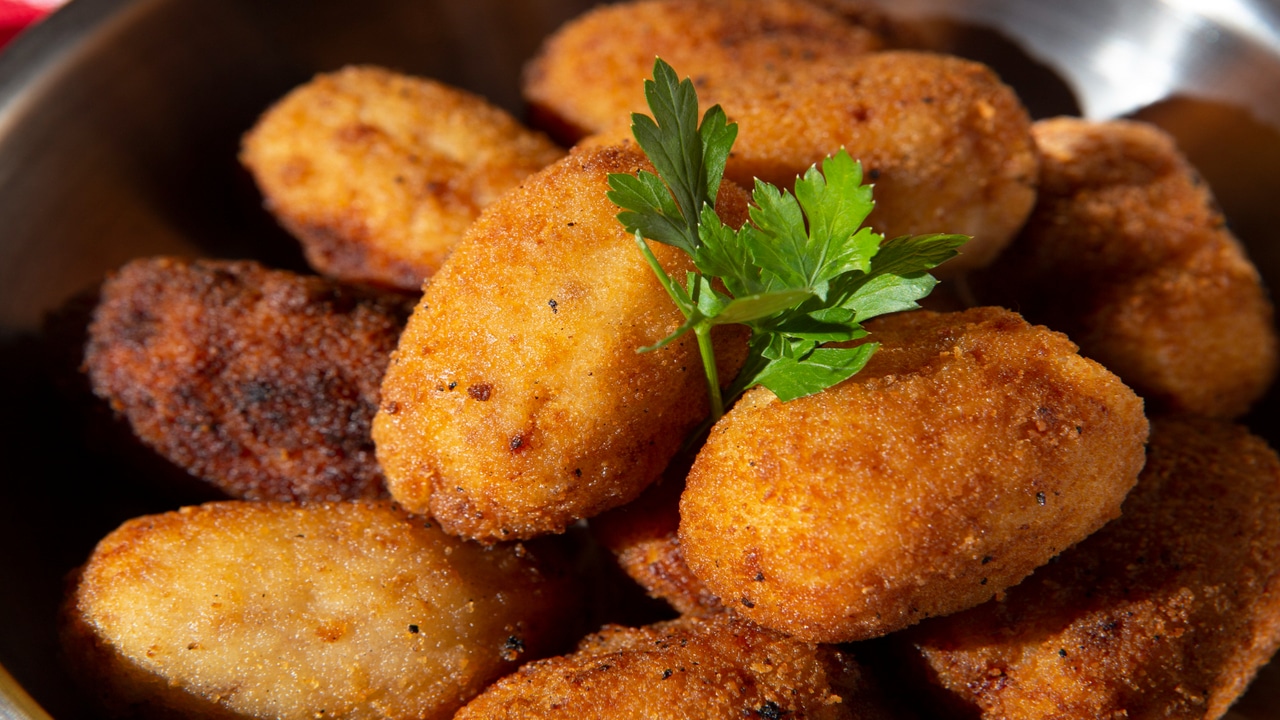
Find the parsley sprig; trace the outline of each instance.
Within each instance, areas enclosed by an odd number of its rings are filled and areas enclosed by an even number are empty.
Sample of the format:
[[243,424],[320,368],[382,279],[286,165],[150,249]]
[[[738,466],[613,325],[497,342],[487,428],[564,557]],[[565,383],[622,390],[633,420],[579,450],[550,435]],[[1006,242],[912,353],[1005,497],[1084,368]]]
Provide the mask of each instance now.
[[[722,223],[713,206],[737,131],[718,104],[706,111],[699,124],[697,94],[690,79],[680,81],[670,65],[658,58],[652,80],[645,80],[645,93],[652,115],[632,114],[632,133],[657,172],[609,175],[609,199],[622,209],[617,218],[634,235],[643,255],[686,320],[673,334],[640,351],[658,350],[692,330],[697,338],[711,398],[713,422],[723,415],[724,408],[753,385],[763,385],[784,401],[816,393],[859,372],[879,345],[873,341],[846,348],[828,345],[867,337],[861,323],[875,316],[914,308],[938,283],[927,271],[955,255],[965,235],[937,234],[886,239],[862,224],[874,206],[871,186],[863,184],[862,167],[842,149],[797,179],[793,193],[756,179],[748,223],[736,230]],[[711,339],[713,326],[743,323],[751,328],[748,359],[722,396]],[[682,284],[667,274],[648,245],[651,240],[678,247],[691,256],[697,271],[688,272]]]

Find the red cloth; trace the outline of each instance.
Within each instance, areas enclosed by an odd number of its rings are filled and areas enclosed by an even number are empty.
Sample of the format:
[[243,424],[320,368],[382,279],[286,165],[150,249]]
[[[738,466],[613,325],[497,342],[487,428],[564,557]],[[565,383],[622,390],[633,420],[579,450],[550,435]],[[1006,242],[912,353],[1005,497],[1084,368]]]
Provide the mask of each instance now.
[[47,15],[57,4],[48,0],[44,0],[40,2],[24,2],[20,0],[0,0],[0,48],[6,44],[23,29]]

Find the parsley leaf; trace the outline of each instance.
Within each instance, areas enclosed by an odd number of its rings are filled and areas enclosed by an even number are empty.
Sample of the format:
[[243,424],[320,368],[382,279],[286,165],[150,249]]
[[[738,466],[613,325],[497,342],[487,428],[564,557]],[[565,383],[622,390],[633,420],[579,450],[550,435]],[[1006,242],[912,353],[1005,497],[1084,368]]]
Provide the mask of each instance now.
[[[712,403],[712,423],[723,414],[725,406],[754,385],[763,385],[784,401],[813,394],[844,380],[861,370],[879,345],[872,341],[851,347],[828,345],[859,340],[869,335],[860,323],[878,315],[916,308],[937,282],[927,271],[955,255],[966,236],[942,234],[886,239],[862,225],[874,206],[871,186],[863,184],[862,166],[842,149],[797,179],[793,193],[756,180],[747,224],[736,230],[723,224],[713,207],[737,130],[718,105],[707,110],[699,124],[697,94],[690,79],[680,81],[672,68],[659,58],[655,63],[653,80],[645,80],[645,92],[653,117],[633,113],[633,135],[658,173],[610,174],[608,198],[622,209],[617,218],[634,235],[643,255],[686,320],[672,335],[640,351],[657,350],[691,331],[697,336]],[[747,362],[722,396],[710,336],[712,327],[724,324],[746,324],[752,331]],[[678,247],[690,255],[698,271],[688,273],[683,284],[667,275],[648,246],[650,240]]]

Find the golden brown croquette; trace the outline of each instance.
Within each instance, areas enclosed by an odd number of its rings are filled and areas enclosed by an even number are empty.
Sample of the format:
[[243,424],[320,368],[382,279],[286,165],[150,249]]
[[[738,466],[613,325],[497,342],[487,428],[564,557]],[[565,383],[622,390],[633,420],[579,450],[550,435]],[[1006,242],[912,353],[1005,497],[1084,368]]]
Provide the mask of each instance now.
[[1148,462],[1136,487],[1123,504],[1123,515],[1031,576],[1001,599],[956,615],[927,622],[891,640],[954,709],[963,708],[964,716],[1009,720],[1051,717],[1219,719],[1280,645],[1280,469],[1280,461],[1264,441],[1240,427],[1218,420],[1186,417],[1153,420]]
[[131,520],[102,540],[83,569],[64,613],[63,643],[88,691],[114,713],[156,717],[312,719],[320,717],[445,719],[490,682],[524,662],[562,649],[573,642],[580,592],[554,544],[485,547],[449,536],[427,518],[410,516],[386,503],[289,503],[226,501]]
[[[486,541],[522,538],[564,530],[570,523],[631,501],[659,475],[689,433],[709,411],[701,362],[692,333],[658,351],[638,353],[676,330],[684,322],[631,236],[616,219],[618,208],[607,199],[607,175],[649,167],[640,154],[616,148],[581,150],[535,175],[487,209],[428,288],[407,326],[384,380],[382,406],[374,421],[374,439],[393,496],[410,510],[431,512],[451,532]],[[733,332],[723,335],[720,376],[730,378],[745,357],[745,337]],[[724,182],[718,208],[730,225],[745,220],[745,192]],[[652,250],[670,274],[682,276],[693,264],[682,251],[655,243]]]
[[640,628],[609,626],[583,640],[573,654],[531,663],[493,685],[459,712],[457,720],[562,718],[574,719],[650,718],[654,720],[691,720],[727,718],[789,718],[878,720],[892,718],[874,684],[851,656],[835,647],[802,642],[724,615],[713,618],[686,617]]
[[1130,121],[1097,122],[1056,117],[1036,123],[1033,134],[1044,158],[1039,202],[1023,233],[1004,257],[975,283],[983,299],[1019,309],[1028,318],[1069,334],[1084,354],[1109,367],[1156,409],[1231,418],[1241,415],[1271,386],[1277,367],[1277,341],[1272,306],[1255,267],[1228,228],[1210,192],[1166,133],[1151,125]]
[[1110,372],[1081,356],[1066,338],[999,308],[977,308],[959,313],[910,312],[873,320],[867,327],[882,346],[858,375],[821,393],[783,403],[762,387],[749,391],[715,427],[695,462],[681,500],[679,538],[690,568],[727,607],[755,622],[814,642],[842,642],[874,637],[987,601],[1116,516],[1143,463],[1147,424],[1141,401]]
[[641,81],[651,75],[655,54],[670,63],[680,76],[693,78],[703,108],[719,103],[738,128],[738,137],[725,175],[748,189],[757,178],[788,189],[797,176],[842,147],[863,164],[868,179],[874,183],[877,206],[868,223],[886,236],[947,232],[972,236],[959,256],[938,269],[939,277],[955,276],[989,263],[1018,231],[1034,204],[1038,167],[1028,115],[1015,93],[986,65],[950,56],[912,51],[871,52],[878,43],[855,40],[875,34],[807,2],[651,1],[606,5],[565,25],[548,40],[525,74],[525,96],[549,128],[571,128],[570,140],[601,132],[617,137],[633,112],[648,112]]

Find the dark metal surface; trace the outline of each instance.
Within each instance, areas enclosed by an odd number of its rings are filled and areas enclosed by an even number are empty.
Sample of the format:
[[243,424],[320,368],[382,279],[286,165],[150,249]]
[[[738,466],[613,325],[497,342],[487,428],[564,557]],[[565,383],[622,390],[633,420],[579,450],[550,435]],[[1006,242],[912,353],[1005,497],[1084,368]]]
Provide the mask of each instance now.
[[[92,716],[70,688],[56,656],[55,617],[64,575],[84,559],[94,542],[129,516],[169,509],[196,496],[184,488],[158,489],[137,470],[143,460],[103,422],[103,408],[87,401],[76,368],[85,304],[68,301],[129,258],[162,252],[257,258],[275,266],[301,268],[301,253],[260,208],[260,199],[235,159],[239,136],[271,101],[314,73],[350,63],[377,63],[473,89],[518,113],[518,71],[544,34],[591,3],[587,0],[470,0],[458,2],[295,0],[75,0],[0,52],[0,479],[0,661],[52,715],[61,719]],[[964,0],[884,0],[896,13],[956,20],[943,40],[958,52],[990,62],[1044,115],[1080,109],[1094,117],[1136,113],[1171,129],[1216,190],[1235,231],[1245,240],[1272,288],[1280,285],[1280,247],[1273,237],[1280,224],[1280,16],[1275,5],[1226,0]],[[1239,709],[1243,718],[1275,718],[1280,680],[1269,674]],[[1249,419],[1252,426],[1276,445],[1280,400],[1273,396]],[[1004,31],[1013,43],[973,24]]]

